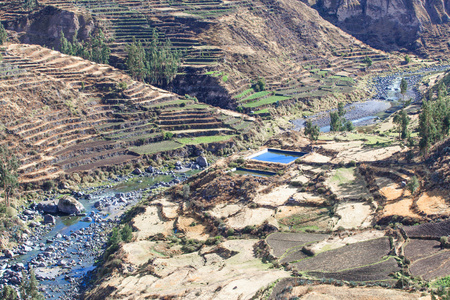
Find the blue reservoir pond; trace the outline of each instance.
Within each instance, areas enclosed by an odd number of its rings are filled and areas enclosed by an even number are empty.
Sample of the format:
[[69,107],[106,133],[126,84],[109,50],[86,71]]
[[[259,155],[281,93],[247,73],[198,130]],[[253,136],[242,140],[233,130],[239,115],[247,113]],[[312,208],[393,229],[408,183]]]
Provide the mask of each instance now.
[[297,152],[297,153],[294,152],[290,153],[282,151],[268,150],[268,151],[261,154],[257,156],[251,158],[251,159],[260,161],[278,163],[288,164],[294,161],[298,158],[304,156],[306,153]]

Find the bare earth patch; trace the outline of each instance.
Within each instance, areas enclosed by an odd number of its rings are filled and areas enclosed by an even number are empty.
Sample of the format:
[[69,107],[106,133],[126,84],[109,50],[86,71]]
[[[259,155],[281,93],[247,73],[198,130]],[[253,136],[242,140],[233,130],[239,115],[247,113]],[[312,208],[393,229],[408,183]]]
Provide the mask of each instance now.
[[283,218],[288,217],[292,215],[298,214],[305,210],[305,208],[304,207],[296,206],[280,206],[277,211],[275,217],[278,221],[279,220]]
[[317,253],[330,250],[339,248],[349,244],[365,241],[382,237],[384,236],[384,231],[374,230],[367,230],[360,233],[349,236],[345,235],[341,237],[340,235],[333,236],[328,239],[313,245],[312,250]]
[[298,188],[293,187],[289,185],[283,185],[281,186],[276,188],[267,194],[260,194],[252,201],[254,202],[261,205],[275,206],[276,207],[280,206],[286,203],[289,198],[298,191]]
[[366,186],[366,182],[362,177],[355,173],[355,168],[340,168],[333,171],[330,175],[325,183],[339,199],[353,199],[355,200],[363,198],[370,194]]
[[342,162],[347,163],[353,161],[357,161],[362,162],[366,161],[368,162],[386,159],[394,154],[394,153],[402,151],[402,148],[399,146],[389,146],[391,147],[386,147],[374,149],[370,149],[354,148],[350,149],[340,152],[337,156],[332,162],[337,163]]
[[225,218],[235,214],[245,207],[241,204],[231,204],[227,205],[226,203],[224,204],[220,204],[215,207],[211,210],[206,212],[211,214],[213,217],[220,218],[224,217]]
[[349,142],[330,142],[321,146],[322,147],[325,149],[339,151],[343,151],[355,148],[359,148],[365,143],[362,141],[351,141]]
[[178,211],[179,205],[176,203],[171,202],[166,199],[167,198],[163,198],[154,203],[160,205],[162,209],[161,210],[164,217],[170,219],[176,219],[178,215]]
[[422,194],[419,198],[417,202],[418,208],[423,212],[427,214],[439,214],[446,215],[450,214],[450,208],[446,200],[450,197],[445,193],[438,190],[433,190],[435,191],[426,192]]
[[402,200],[392,203],[386,205],[383,212],[383,216],[389,216],[396,215],[406,217],[418,218],[420,219],[422,217],[411,210],[411,207],[413,203],[413,199],[411,198],[407,198],[403,200]]
[[206,233],[206,228],[203,224],[198,224],[196,220],[194,218],[184,217],[180,216],[177,221],[176,223],[176,227],[181,231],[185,233],[187,238],[190,239],[205,240],[209,237]]
[[226,221],[227,225],[235,229],[242,229],[248,226],[258,226],[262,224],[267,220],[273,218],[275,213],[273,209],[262,208],[252,209],[246,207],[234,216],[231,217]]
[[159,211],[158,207],[152,205],[147,207],[145,212],[139,215],[134,219],[133,226],[138,230],[135,234],[137,240],[144,240],[159,233],[166,235],[166,236],[173,232],[174,221],[163,221]]
[[312,152],[314,153],[311,153],[302,158],[302,161],[308,162],[325,163],[329,162],[332,159],[329,157],[325,156],[318,153]]
[[346,229],[359,228],[365,228],[371,226],[371,222],[373,218],[372,214],[373,210],[371,206],[367,203],[355,202],[346,202],[348,203],[343,203],[338,206],[336,213],[338,215],[341,217],[337,223],[335,229],[342,227]]
[[314,195],[314,194],[306,192],[300,192],[302,193],[297,193],[293,195],[293,199],[297,201],[302,204],[321,205],[327,200],[323,197]]
[[389,184],[382,187],[380,187],[380,193],[389,201],[396,200],[405,197],[411,196],[410,192],[406,189],[402,188],[399,184],[393,182]]
[[279,269],[268,269],[269,264],[264,264],[258,259],[253,256],[253,245],[259,240],[235,240],[225,242],[221,246],[237,253],[229,258],[223,258],[215,253],[211,253],[201,256],[197,253],[186,254],[170,258],[158,258],[153,261],[153,271],[156,276],[149,274],[130,274],[125,278],[115,275],[102,282],[98,288],[103,289],[110,285],[118,288],[110,295],[111,299],[146,299],[156,295],[160,298],[173,296],[178,299],[250,299],[258,290],[267,286],[279,278],[288,277],[290,273]]
[[122,250],[124,251],[126,262],[139,266],[145,263],[152,257],[157,256],[157,254],[151,250],[156,244],[156,242],[146,241],[138,241],[136,242],[124,244]]

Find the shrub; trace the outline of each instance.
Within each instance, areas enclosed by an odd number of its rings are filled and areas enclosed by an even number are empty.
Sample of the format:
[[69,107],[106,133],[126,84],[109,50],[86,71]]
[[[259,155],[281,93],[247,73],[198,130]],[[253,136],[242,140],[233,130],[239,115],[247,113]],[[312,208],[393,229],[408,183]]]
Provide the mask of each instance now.
[[184,186],[183,184],[182,191],[183,199],[186,200],[189,198],[190,194],[190,186],[189,184],[185,184]]
[[235,162],[231,162],[229,165],[230,168],[235,168],[239,165]]
[[409,55],[405,55],[404,59],[405,63],[405,64],[409,64],[411,61],[411,57],[410,59]]
[[0,298],[6,300],[15,300],[19,299],[17,293],[11,286],[7,285],[5,285],[3,289],[0,293]]
[[164,132],[163,136],[165,140],[169,140],[173,138],[173,133],[171,132]]
[[243,164],[245,161],[246,160],[242,157],[238,157],[240,158],[236,159],[236,163],[239,164]]
[[250,233],[254,231],[255,229],[255,227],[250,225],[248,225],[243,229],[243,233]]
[[132,235],[132,227],[128,224],[126,224],[121,230],[121,237],[124,242],[130,242],[133,236]]
[[43,186],[42,184],[42,189],[46,191],[49,191],[54,188],[55,185],[53,181],[51,180],[44,182]]
[[118,86],[119,90],[124,91],[127,89],[127,83],[125,82],[120,82]]
[[229,228],[227,231],[227,236],[233,236],[235,232],[236,231],[232,228]]
[[318,188],[317,189],[317,193],[322,194],[324,194],[326,190],[324,187],[320,187]]
[[407,187],[411,194],[415,194],[413,193],[419,188],[420,184],[416,176],[413,176],[409,182],[408,181]]

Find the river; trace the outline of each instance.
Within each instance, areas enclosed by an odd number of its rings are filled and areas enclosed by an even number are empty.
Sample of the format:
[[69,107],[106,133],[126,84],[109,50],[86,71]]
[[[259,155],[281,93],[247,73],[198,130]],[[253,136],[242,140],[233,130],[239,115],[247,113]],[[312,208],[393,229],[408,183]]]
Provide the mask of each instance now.
[[[356,126],[364,126],[376,123],[379,120],[390,115],[401,108],[402,106],[399,100],[405,100],[412,99],[413,102],[419,101],[421,96],[417,90],[417,84],[421,81],[424,76],[433,72],[437,72],[450,69],[450,65],[424,68],[414,71],[404,72],[377,76],[372,78],[370,85],[374,93],[374,97],[365,101],[352,103],[345,106],[346,113],[345,118],[351,121]],[[295,119],[291,121],[294,126],[294,130],[302,130],[307,120],[311,120],[313,124],[320,127],[321,132],[328,132],[330,129],[330,119],[329,115],[330,111],[320,112],[306,118]],[[402,77],[408,82],[408,88],[404,96],[400,92],[400,85]]]
[[[9,259],[5,256],[0,258],[0,285],[8,284],[17,287],[21,281],[22,273],[32,267],[40,284],[40,290],[46,299],[77,299],[88,283],[95,268],[95,263],[104,252],[110,231],[119,223],[124,212],[133,206],[145,196],[153,193],[155,189],[169,187],[184,181],[191,175],[200,171],[195,164],[188,164],[179,172],[162,172],[154,168],[139,175],[130,175],[111,179],[105,184],[99,187],[86,189],[82,192],[72,193],[77,200],[85,206],[85,212],[79,216],[68,216],[56,215],[54,225],[40,223],[35,221],[30,221],[36,225],[34,233],[26,234],[19,246],[13,249],[14,257]],[[20,217],[26,220],[37,220],[44,214],[38,210],[36,205],[32,205],[21,213]],[[57,198],[63,195],[54,195],[53,198]]]

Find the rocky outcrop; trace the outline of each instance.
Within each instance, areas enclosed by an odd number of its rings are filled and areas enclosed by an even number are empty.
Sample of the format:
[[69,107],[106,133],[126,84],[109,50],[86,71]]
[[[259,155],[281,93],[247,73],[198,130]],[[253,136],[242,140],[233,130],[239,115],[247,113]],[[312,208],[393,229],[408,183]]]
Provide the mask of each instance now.
[[83,211],[85,210],[84,206],[74,198],[69,196],[68,196],[61,198],[58,203],[58,208],[59,212],[67,214],[79,214]]
[[59,49],[59,42],[61,30],[65,36],[71,41],[76,34],[79,41],[80,40],[86,40],[95,28],[95,23],[91,16],[87,14],[76,13],[71,11],[63,10],[51,6],[47,6],[42,9],[32,14],[23,17],[17,20],[8,23],[6,28],[10,30],[17,31],[20,35],[20,39],[21,43],[44,45],[50,48]]
[[56,214],[58,211],[58,206],[54,200],[50,200],[48,201],[44,201],[40,202],[37,206],[37,210],[42,211],[45,213]]
[[374,47],[386,50],[398,50],[402,48],[421,51],[424,46],[422,38],[424,34],[432,34],[441,25],[449,22],[450,5],[448,1],[440,0],[407,0],[409,1],[397,0],[390,1],[384,0],[321,0],[314,6],[321,14],[325,18],[354,36]]

